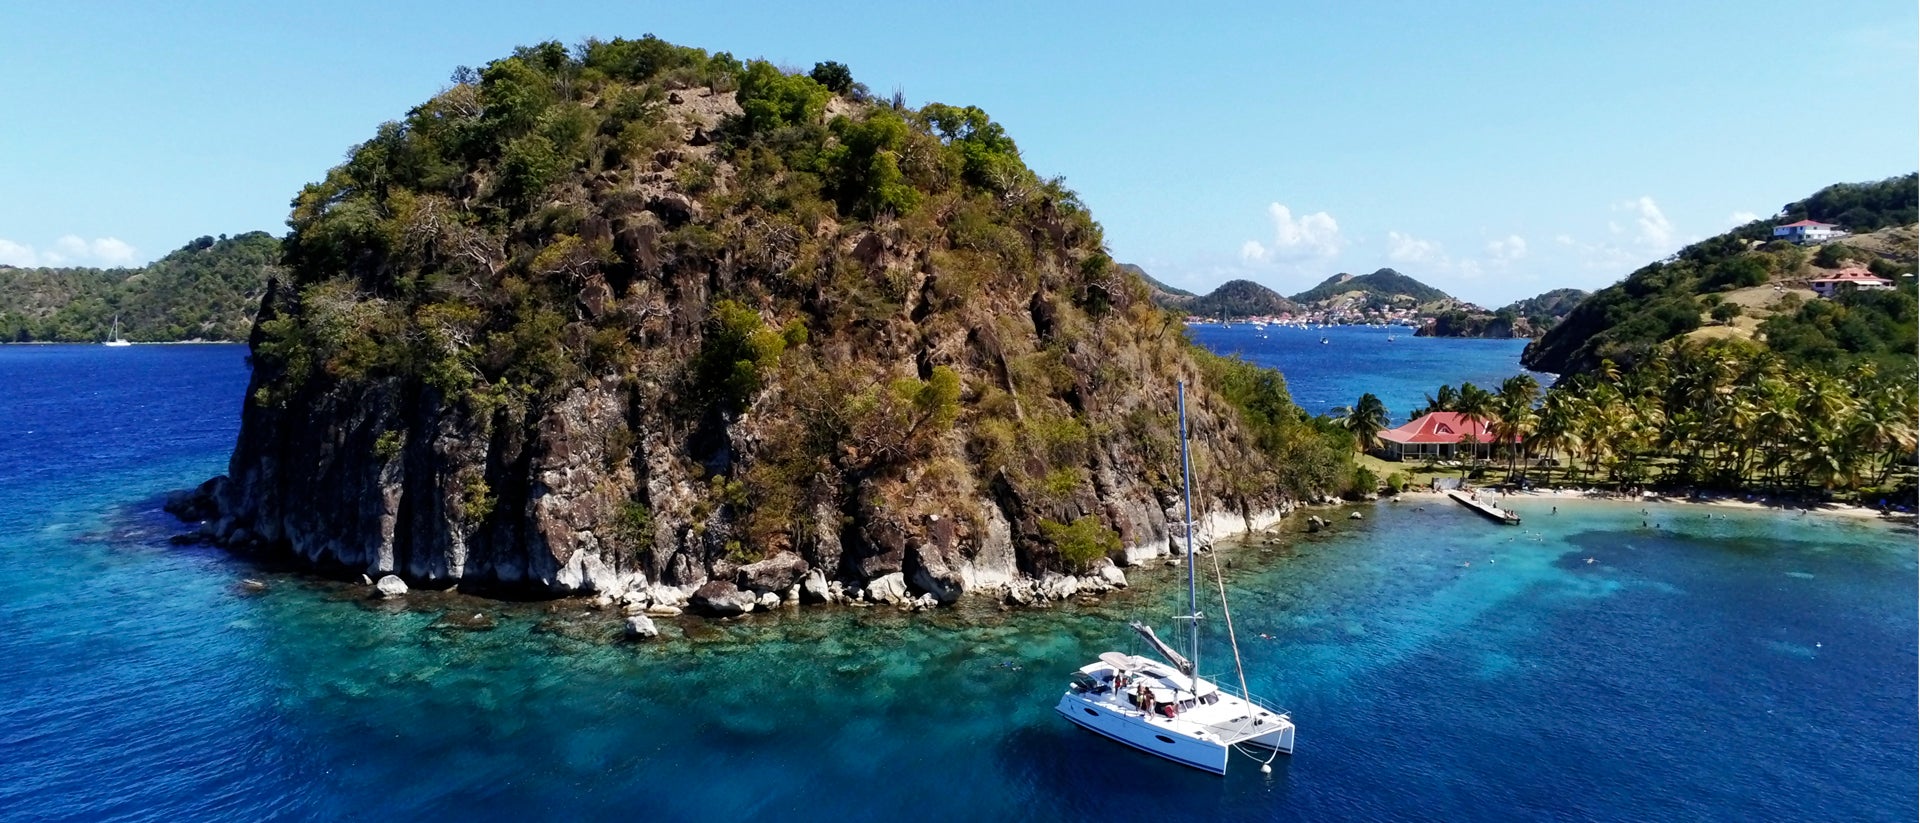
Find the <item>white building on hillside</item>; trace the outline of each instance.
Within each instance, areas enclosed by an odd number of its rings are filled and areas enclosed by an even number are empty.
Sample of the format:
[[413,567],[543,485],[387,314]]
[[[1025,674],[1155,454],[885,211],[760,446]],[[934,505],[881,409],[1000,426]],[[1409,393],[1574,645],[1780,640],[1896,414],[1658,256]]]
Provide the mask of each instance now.
[[1890,290],[1894,288],[1893,281],[1873,275],[1869,270],[1858,268],[1848,268],[1837,272],[1832,275],[1811,280],[1809,285],[1820,297],[1829,298],[1847,291]]
[[1849,233],[1835,225],[1811,220],[1801,220],[1795,222],[1777,226],[1773,230],[1773,238],[1778,239],[1785,239],[1798,244],[1818,242]]

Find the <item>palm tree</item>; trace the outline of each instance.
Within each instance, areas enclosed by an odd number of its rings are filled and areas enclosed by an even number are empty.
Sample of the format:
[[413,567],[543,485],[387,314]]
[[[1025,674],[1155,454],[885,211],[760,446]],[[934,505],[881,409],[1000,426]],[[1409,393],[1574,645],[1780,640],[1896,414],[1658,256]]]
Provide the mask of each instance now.
[[1547,392],[1540,411],[1532,443],[1545,450],[1550,457],[1561,451],[1570,451],[1577,442],[1575,435],[1578,420],[1580,400],[1571,389],[1555,388]]
[[1912,461],[1920,433],[1916,433],[1914,410],[1918,402],[1912,388],[1890,383],[1860,392],[1861,401],[1847,432],[1851,449],[1858,454],[1873,477],[1875,486],[1885,484],[1897,460],[1903,456]]
[[1335,424],[1353,435],[1358,449],[1362,451],[1372,451],[1380,446],[1379,432],[1389,426],[1390,418],[1388,411],[1380,399],[1372,393],[1363,393],[1353,406],[1335,409]]
[[1480,422],[1483,426],[1495,416],[1494,395],[1469,382],[1461,385],[1458,396],[1452,410],[1473,421]]
[[[1528,374],[1511,376],[1503,382],[1494,403],[1494,412],[1498,419],[1492,430],[1496,440],[1509,455],[1509,476],[1514,475],[1517,456],[1524,456],[1530,437],[1538,421],[1533,405],[1539,391],[1538,382]],[[1515,446],[1515,439],[1522,441],[1520,447]]]
[[1455,411],[1458,400],[1458,394],[1451,385],[1442,384],[1435,395],[1426,395],[1427,402],[1426,406],[1416,411],[1413,416],[1417,418],[1426,414],[1437,412]]

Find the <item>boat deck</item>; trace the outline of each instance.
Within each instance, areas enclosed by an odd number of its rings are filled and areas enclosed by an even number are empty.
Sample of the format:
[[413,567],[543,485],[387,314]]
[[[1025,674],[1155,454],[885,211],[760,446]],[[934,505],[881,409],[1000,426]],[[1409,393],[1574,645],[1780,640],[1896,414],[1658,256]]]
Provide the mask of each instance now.
[[[1226,745],[1248,742],[1264,745],[1261,740],[1292,724],[1286,712],[1224,692],[1206,679],[1189,677],[1158,662],[1135,656],[1129,658],[1123,678],[1111,665],[1103,662],[1089,665],[1080,670],[1093,684],[1085,696],[1120,715],[1142,719],[1151,725],[1189,737],[1207,739]],[[1138,695],[1143,684],[1152,702],[1153,709],[1140,708]],[[1172,716],[1166,715],[1166,706],[1172,706]],[[1116,679],[1126,684],[1115,688]]]

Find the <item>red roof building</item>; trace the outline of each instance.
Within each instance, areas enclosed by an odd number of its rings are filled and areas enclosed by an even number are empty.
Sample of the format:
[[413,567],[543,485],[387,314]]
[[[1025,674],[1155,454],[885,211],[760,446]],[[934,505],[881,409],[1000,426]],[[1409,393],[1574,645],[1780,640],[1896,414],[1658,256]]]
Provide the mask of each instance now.
[[1395,460],[1430,458],[1448,459],[1460,455],[1490,456],[1495,439],[1490,430],[1490,421],[1455,412],[1432,412],[1393,429],[1378,431],[1385,456]]
[[1850,267],[1836,272],[1831,275],[1811,280],[1809,285],[1820,297],[1829,298],[1840,292],[1851,290],[1888,290],[1893,288],[1893,281],[1873,275],[1867,268]]

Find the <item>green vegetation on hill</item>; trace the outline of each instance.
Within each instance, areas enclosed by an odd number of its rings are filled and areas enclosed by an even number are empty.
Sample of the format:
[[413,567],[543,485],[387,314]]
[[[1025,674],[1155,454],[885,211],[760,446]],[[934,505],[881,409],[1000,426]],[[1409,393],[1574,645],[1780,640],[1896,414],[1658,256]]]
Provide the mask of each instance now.
[[[737,565],[791,549],[829,573],[866,581],[893,571],[948,581],[985,544],[1011,541],[1021,573],[1073,568],[1125,541],[1144,541],[1178,472],[1170,414],[1175,380],[1205,377],[1194,390],[1204,505],[1250,509],[1329,490],[1346,464],[1288,398],[1277,374],[1205,357],[1106,253],[1101,228],[1072,191],[1027,169],[1008,134],[979,108],[869,100],[844,68],[824,63],[808,76],[647,38],[524,47],[457,82],[377,133],[295,201],[285,256],[290,273],[261,308],[254,380],[234,483],[352,495],[335,477],[295,475],[312,431],[379,440],[383,465],[333,471],[365,480],[370,498],[393,472],[409,471],[409,511],[435,513],[403,524],[415,546],[467,541],[476,557],[502,557],[596,532],[602,543],[565,544],[662,580],[727,579]],[[369,506],[347,499],[300,533],[351,533]],[[532,474],[562,459],[590,470]],[[631,510],[651,533],[608,521]]]
[[1589,293],[1576,289],[1556,289],[1535,297],[1516,301],[1491,312],[1473,308],[1450,308],[1435,312],[1432,323],[1424,327],[1417,333],[1421,336],[1487,338],[1539,337],[1559,323]]
[[261,231],[230,237],[202,237],[141,269],[41,268],[0,268],[0,342],[92,342],[106,339],[117,316],[123,337],[133,341],[245,340],[269,277],[278,268],[281,241]]
[[1296,310],[1296,305],[1271,289],[1249,280],[1237,279],[1224,283],[1206,295],[1187,302],[1183,308],[1187,313],[1217,318],[1223,314],[1228,317],[1268,316]]
[[[1784,208],[1785,218],[1754,222],[1684,248],[1670,259],[1651,263],[1582,301],[1560,324],[1527,348],[1522,361],[1528,368],[1563,374],[1590,373],[1607,359],[1627,368],[1641,363],[1658,344],[1715,323],[1735,336],[1751,337],[1756,330],[1769,348],[1796,364],[1841,370],[1862,359],[1879,362],[1883,368],[1913,370],[1915,341],[1913,280],[1900,276],[1914,271],[1911,244],[1912,232],[1904,227],[1915,218],[1916,176],[1911,174],[1874,183],[1835,185]],[[1892,293],[1846,297],[1821,307],[1792,292],[1823,271],[1863,257],[1874,273],[1895,279],[1901,286]],[[1906,238],[1889,246],[1874,235],[1831,241],[1815,250],[1772,239],[1772,226],[1807,215]],[[1719,307],[1731,302],[1739,309]]]
[[1916,202],[1916,180],[1920,175],[1910,174],[1877,182],[1861,183],[1840,183],[1822,189],[1806,199],[1787,204],[1782,208],[1780,217],[1774,221],[1764,221],[1769,232],[1772,225],[1806,219],[1836,224],[1856,233],[1861,233],[1888,227],[1910,225],[1920,220],[1920,206]]
[[1496,310],[1509,312],[1516,317],[1528,319],[1539,329],[1549,328],[1572,311],[1589,293],[1581,289],[1563,288],[1551,290],[1537,296],[1516,301]]
[[1392,305],[1411,306],[1452,299],[1448,294],[1389,268],[1382,268],[1370,274],[1357,276],[1344,273],[1334,275],[1316,286],[1291,298],[1297,304],[1314,304],[1349,292],[1360,292],[1381,306]]

